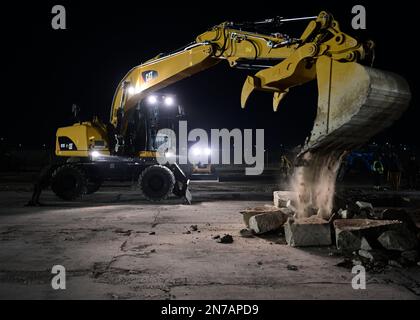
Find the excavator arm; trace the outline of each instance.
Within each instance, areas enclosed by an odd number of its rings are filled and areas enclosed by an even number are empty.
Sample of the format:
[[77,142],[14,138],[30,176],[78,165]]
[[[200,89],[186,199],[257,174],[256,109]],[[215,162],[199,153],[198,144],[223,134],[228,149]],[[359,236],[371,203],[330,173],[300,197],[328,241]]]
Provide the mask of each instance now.
[[279,104],[290,88],[307,82],[317,78],[317,72],[323,72],[316,68],[316,62],[319,57],[327,57],[332,60],[349,62],[363,60],[367,57],[366,47],[355,39],[341,31],[338,24],[328,12],[322,12],[316,17],[309,17],[310,21],[300,38],[294,38],[279,33],[267,35],[252,32],[242,31],[242,27],[229,22],[225,22],[198,36],[195,42],[181,50],[166,56],[159,56],[144,63],[132,69],[119,84],[113,100],[111,112],[111,123],[121,132],[125,131],[124,115],[140,101],[150,93],[208,68],[223,60],[227,60],[230,67],[253,69],[261,69],[254,75],[248,76],[243,86],[240,105],[244,108],[251,93],[255,90],[273,92],[273,107],[276,111]]
[[[313,62],[319,56],[326,55],[335,60],[347,61],[364,60],[366,55],[365,47],[355,39],[341,31],[337,22],[327,12],[322,12],[316,17],[310,17],[305,19],[313,19],[308,25],[300,38],[292,38],[287,35],[279,34],[267,35],[234,29],[235,23],[225,22],[198,36],[195,42],[180,51],[162,57],[158,56],[132,69],[119,84],[113,101],[111,122],[115,124],[116,118],[116,110],[122,107],[130,108],[136,101],[140,100],[151,91],[157,90],[214,65],[221,60],[227,60],[231,67],[247,68],[252,69],[259,68],[266,69],[248,78],[245,83],[241,99],[242,108],[253,89],[279,92],[285,91],[281,87],[275,86],[275,82],[280,80],[279,75],[293,86],[315,79],[314,68],[310,68],[309,62]],[[273,67],[259,64],[260,60],[284,61]],[[305,70],[300,70],[302,62],[306,63]],[[288,84],[284,81],[283,87],[288,88]],[[124,94],[126,88],[129,94]]]

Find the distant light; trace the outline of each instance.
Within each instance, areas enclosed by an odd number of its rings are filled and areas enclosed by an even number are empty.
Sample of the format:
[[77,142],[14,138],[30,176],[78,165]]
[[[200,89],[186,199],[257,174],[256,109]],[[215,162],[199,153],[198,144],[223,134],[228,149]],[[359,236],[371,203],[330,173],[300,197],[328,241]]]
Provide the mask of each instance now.
[[92,151],[91,154],[92,158],[96,158],[100,156],[100,153],[97,151]]
[[200,148],[196,147],[192,149],[192,152],[194,156],[197,156],[201,154],[201,152]]
[[164,102],[166,106],[172,106],[174,103],[174,101],[173,97],[165,97]]
[[148,97],[148,102],[151,104],[156,104],[158,100],[156,96],[154,95]]
[[211,149],[209,148],[205,148],[204,151],[205,155],[207,155],[207,156],[211,154]]
[[166,158],[171,158],[175,156],[175,154],[171,152],[166,152],[165,155]]

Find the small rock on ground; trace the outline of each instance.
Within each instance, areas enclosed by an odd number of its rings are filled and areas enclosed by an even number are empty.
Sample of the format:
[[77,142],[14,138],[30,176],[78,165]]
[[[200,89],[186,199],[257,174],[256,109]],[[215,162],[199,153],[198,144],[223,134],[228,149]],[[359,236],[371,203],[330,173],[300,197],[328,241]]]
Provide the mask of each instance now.
[[218,241],[220,243],[228,244],[233,243],[233,237],[231,235],[227,234],[225,234],[225,235],[219,238]]

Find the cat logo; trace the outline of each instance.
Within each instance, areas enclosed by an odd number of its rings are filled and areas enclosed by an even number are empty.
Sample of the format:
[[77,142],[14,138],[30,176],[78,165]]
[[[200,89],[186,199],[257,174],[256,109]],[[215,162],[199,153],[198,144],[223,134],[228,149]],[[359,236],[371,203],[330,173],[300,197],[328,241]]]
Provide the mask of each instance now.
[[142,77],[144,81],[144,82],[148,82],[158,77],[158,72],[154,70],[149,70],[147,71],[142,72]]

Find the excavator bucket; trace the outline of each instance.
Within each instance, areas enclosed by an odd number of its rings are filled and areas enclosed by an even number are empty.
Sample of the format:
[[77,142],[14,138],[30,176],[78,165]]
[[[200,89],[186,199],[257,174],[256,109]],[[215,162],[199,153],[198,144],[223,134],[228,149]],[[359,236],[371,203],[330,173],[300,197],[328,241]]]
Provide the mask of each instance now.
[[318,57],[316,65],[318,88],[318,110],[311,134],[301,153],[312,151],[326,152],[333,151],[346,151],[363,144],[376,134],[388,127],[401,116],[408,106],[411,96],[409,87],[405,79],[393,73],[379,70],[353,62],[341,63],[326,56]]
[[309,216],[316,207],[318,216],[328,220],[333,210],[333,198],[337,173],[342,159],[350,150],[362,145],[375,135],[392,124],[408,107],[411,95],[407,82],[401,77],[395,74],[360,65],[355,62],[341,63],[323,55],[316,63],[318,88],[318,109],[311,135],[298,156],[297,167],[291,183],[298,196],[297,211],[297,216]]

